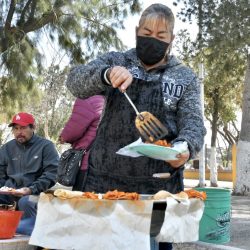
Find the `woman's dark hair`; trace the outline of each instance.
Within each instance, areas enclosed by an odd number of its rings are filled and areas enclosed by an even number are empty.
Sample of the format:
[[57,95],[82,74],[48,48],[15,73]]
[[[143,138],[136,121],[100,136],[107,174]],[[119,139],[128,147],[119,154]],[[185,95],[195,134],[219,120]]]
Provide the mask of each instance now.
[[139,21],[139,26],[141,26],[146,20],[154,18],[157,19],[165,20],[169,25],[171,33],[173,33],[174,26],[175,20],[172,10],[168,7],[162,4],[152,4],[144,10]]

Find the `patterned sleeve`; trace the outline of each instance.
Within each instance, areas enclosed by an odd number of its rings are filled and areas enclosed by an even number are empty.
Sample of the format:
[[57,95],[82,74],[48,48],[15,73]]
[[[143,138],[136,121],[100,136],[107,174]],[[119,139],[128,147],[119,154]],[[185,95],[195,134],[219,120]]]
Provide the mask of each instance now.
[[70,92],[75,96],[83,99],[97,94],[100,94],[108,88],[110,87],[103,83],[102,78],[103,69],[104,70],[115,65],[123,65],[124,57],[122,53],[116,52],[110,52],[92,61],[88,64],[75,66],[71,69],[69,74],[67,78],[66,85]]
[[194,158],[201,149],[203,145],[204,141],[204,137],[206,133],[206,130],[204,124],[202,110],[201,100],[200,85],[196,75],[191,81],[186,90],[183,96],[178,104],[178,108],[177,117],[178,124],[177,124],[179,132],[177,139],[174,141],[179,141],[183,140],[187,141],[191,155],[191,158]]

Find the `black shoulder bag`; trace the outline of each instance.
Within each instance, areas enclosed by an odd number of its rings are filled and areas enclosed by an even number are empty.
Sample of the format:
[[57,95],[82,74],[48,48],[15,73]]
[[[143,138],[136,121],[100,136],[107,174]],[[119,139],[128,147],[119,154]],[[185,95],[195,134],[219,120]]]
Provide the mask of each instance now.
[[73,186],[75,183],[78,172],[80,169],[83,157],[86,154],[87,150],[85,149],[73,149],[71,148],[63,152],[60,158],[57,173],[57,182],[65,186]]

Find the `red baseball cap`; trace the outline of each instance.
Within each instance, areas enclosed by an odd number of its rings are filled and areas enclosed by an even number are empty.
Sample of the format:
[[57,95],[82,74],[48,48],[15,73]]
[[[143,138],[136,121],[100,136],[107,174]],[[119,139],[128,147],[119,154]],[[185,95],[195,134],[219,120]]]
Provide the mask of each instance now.
[[21,112],[17,114],[12,118],[12,122],[7,126],[10,127],[11,127],[15,125],[16,124],[23,126],[28,126],[29,124],[34,125],[35,121],[34,117],[31,114],[23,112]]

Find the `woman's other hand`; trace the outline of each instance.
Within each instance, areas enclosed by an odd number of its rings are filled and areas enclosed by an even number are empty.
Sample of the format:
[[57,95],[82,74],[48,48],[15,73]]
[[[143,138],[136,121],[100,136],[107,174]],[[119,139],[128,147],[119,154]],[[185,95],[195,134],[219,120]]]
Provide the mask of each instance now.
[[178,168],[184,165],[189,159],[190,155],[189,151],[185,151],[187,152],[181,153],[176,156],[177,160],[171,160],[165,162],[169,163],[173,168]]
[[115,66],[111,68],[108,73],[108,77],[114,89],[115,88],[118,88],[122,91],[120,92],[125,92],[132,82],[133,78],[132,74],[125,68],[120,66]]

